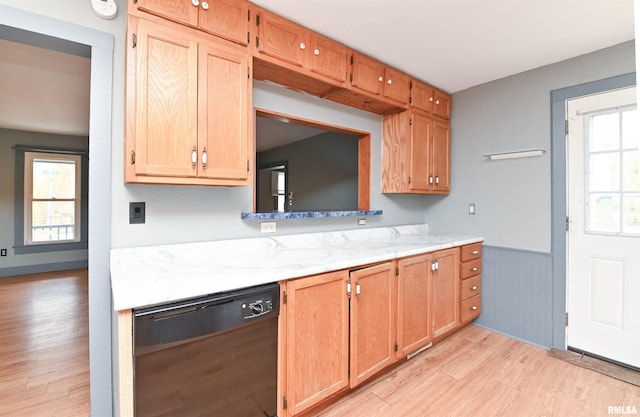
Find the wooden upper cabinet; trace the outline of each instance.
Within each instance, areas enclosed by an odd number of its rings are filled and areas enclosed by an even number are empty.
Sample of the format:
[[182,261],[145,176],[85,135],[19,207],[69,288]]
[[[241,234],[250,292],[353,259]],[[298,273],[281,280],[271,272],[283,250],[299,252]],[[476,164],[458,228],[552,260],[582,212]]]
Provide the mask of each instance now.
[[255,16],[257,28],[256,48],[259,53],[267,55],[301,67],[304,63],[304,58],[308,48],[306,38],[305,28],[275,14],[259,8]]
[[383,118],[382,190],[383,193],[391,193],[445,194],[450,191],[450,143],[449,124],[448,120],[442,120],[417,110],[408,110],[404,112],[388,115]]
[[451,112],[451,103],[450,96],[443,92],[429,85],[418,80],[411,80],[411,107],[426,111],[426,112],[445,119],[449,119]]
[[251,65],[245,47],[169,22],[157,23],[129,15],[128,39],[137,39],[127,49],[127,100],[126,163],[125,178],[126,182],[217,185],[251,185],[250,160],[250,146],[248,128],[251,89],[247,75]]
[[352,76],[351,83],[353,87],[375,95],[379,95],[385,98],[404,105],[408,103],[410,95],[410,80],[409,76],[386,65],[372,58],[357,52],[353,52],[352,57]]
[[158,15],[195,28],[220,36],[238,43],[246,45],[248,41],[249,24],[248,5],[247,0],[138,0],[133,4],[140,10]]
[[279,364],[285,376],[279,383],[284,382],[283,395],[287,397],[287,415],[295,415],[348,386],[349,336],[349,303],[347,291],[348,270],[324,274],[285,282],[287,296],[286,313],[286,343],[281,343],[281,349],[284,349],[286,364]]
[[309,60],[309,69],[316,73],[333,79],[340,82],[345,82],[347,76],[348,48],[341,44],[323,36],[313,32],[309,32],[309,42],[310,46],[308,54]]
[[394,262],[389,261],[384,263],[350,272],[351,290],[350,375],[350,386],[353,388],[389,365],[395,360],[394,348],[396,331],[395,322],[396,296],[396,283],[393,266]]

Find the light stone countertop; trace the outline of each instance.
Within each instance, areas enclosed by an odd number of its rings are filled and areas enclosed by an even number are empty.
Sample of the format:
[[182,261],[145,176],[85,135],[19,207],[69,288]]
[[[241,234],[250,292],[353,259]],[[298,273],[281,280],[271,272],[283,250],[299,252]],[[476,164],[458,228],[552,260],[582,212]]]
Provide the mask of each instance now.
[[155,246],[115,249],[111,249],[111,280],[114,308],[118,311],[165,303],[210,294],[364,265],[448,248],[482,241],[482,237],[454,234],[429,234],[427,224],[390,227],[368,228],[304,234],[287,235]]

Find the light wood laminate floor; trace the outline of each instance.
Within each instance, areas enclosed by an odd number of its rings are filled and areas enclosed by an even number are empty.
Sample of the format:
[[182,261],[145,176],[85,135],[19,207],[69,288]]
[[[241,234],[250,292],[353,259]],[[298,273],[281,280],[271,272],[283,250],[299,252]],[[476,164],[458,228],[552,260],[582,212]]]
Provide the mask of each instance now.
[[30,417],[85,417],[90,415],[89,377],[87,270],[81,269],[68,271],[13,277],[0,278],[0,416],[7,417],[21,416]]
[[[496,416],[522,417],[529,416],[560,416],[564,417],[593,416],[611,416],[622,410],[640,413],[640,387],[604,375],[551,357],[546,350],[471,325],[390,372],[371,381],[316,415],[318,417],[398,417],[453,416],[473,417]],[[609,409],[611,405],[631,408]]]

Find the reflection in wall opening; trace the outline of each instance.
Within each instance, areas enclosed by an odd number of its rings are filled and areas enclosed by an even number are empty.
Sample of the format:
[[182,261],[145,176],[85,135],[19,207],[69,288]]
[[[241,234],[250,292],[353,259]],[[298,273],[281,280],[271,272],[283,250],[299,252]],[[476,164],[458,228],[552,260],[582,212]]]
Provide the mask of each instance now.
[[256,210],[260,212],[268,212],[275,211],[280,212],[291,211],[293,204],[293,192],[290,199],[286,198],[288,194],[288,161],[278,161],[258,166],[258,171],[256,187],[257,191],[256,202],[257,205]]

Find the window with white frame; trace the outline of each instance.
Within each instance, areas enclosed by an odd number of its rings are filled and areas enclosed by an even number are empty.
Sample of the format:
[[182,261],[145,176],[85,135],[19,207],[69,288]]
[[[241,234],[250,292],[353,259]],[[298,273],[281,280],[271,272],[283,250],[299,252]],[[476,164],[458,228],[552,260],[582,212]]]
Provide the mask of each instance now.
[[33,245],[78,242],[81,237],[81,156],[73,154],[41,153],[36,152],[24,152],[24,246]]
[[633,236],[640,236],[640,130],[638,109],[634,107],[618,108],[591,114],[587,117],[587,139],[585,156],[586,178],[586,206],[587,232],[591,233]]

